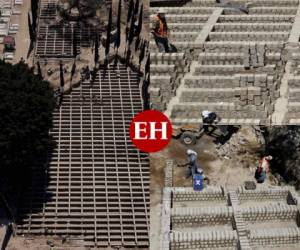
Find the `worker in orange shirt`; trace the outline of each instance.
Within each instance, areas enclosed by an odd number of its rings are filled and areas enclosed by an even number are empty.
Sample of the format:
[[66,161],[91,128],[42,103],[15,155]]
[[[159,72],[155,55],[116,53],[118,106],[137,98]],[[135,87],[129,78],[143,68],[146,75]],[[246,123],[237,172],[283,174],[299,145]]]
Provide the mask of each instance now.
[[169,53],[170,51],[169,43],[168,38],[168,29],[166,20],[165,15],[165,10],[162,8],[161,7],[158,11],[157,15],[154,18],[152,26],[152,32],[151,32],[153,35],[157,46],[159,50],[159,52],[162,52]]

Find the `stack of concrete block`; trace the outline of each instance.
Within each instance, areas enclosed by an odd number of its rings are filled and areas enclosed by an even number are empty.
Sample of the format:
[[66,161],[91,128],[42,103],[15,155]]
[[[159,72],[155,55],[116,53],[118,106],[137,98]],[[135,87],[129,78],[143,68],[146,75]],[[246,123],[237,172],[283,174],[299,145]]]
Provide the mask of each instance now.
[[217,32],[237,31],[239,32],[243,31],[244,32],[251,32],[255,31],[256,32],[268,32],[285,31],[287,32],[291,30],[292,26],[292,23],[280,23],[276,24],[272,23],[247,23],[240,22],[236,23],[218,23],[214,26],[214,30]]
[[151,76],[151,84],[148,90],[150,97],[150,105],[152,109],[163,111],[166,107],[166,103],[170,100],[173,95],[174,97],[174,79],[170,78],[172,77],[168,75],[161,75],[159,76]]
[[276,31],[269,34],[265,32],[257,32],[259,31],[251,32],[231,32],[227,31],[229,32],[210,32],[209,37],[210,41],[220,41],[218,40],[227,41],[257,41],[261,40],[268,41],[284,41],[288,39],[289,32],[282,32]]
[[[178,15],[186,14],[197,15],[210,15],[216,9],[213,7],[187,7],[183,6],[179,8],[169,7],[165,7],[163,8],[167,14]],[[158,12],[159,8],[156,8],[154,7],[150,9],[151,14],[155,15]]]
[[253,246],[263,246],[293,244],[299,244],[300,242],[300,232],[299,228],[269,228],[267,229],[261,229],[251,230],[250,235],[250,239],[252,247]]
[[151,108],[162,111],[166,109],[166,106],[170,99],[176,94],[176,90],[179,84],[181,78],[183,74],[187,69],[187,62],[184,53],[173,53],[169,54],[159,53],[151,53],[150,56],[151,63],[150,67],[151,73],[151,81],[148,91],[150,95],[150,104]]
[[166,163],[165,171],[165,175],[164,186],[167,187],[172,187],[173,185],[173,160],[167,160]]
[[[249,8],[249,14],[252,15],[264,14],[265,16],[266,14],[273,15],[295,15],[297,11],[298,10],[293,7],[285,7],[277,8],[259,7],[253,7]],[[237,14],[237,10],[231,9],[229,8],[224,10],[224,14],[229,15]]]
[[246,190],[245,188],[241,187],[238,190],[238,194],[239,200],[243,201],[252,200],[260,201],[269,200],[286,200],[288,196],[289,192],[289,190],[284,188],[272,188],[274,189],[266,188],[262,188],[254,190]]
[[[263,6],[276,7],[287,7],[296,5],[299,3],[298,0],[285,0],[281,1],[275,0],[252,0],[251,2],[253,7]],[[187,5],[189,6],[215,6],[216,3],[215,0],[193,0],[192,2]],[[245,4],[245,1],[241,0],[234,0],[233,2],[237,4]]]
[[232,231],[219,231],[207,231],[199,233],[197,232],[175,232],[171,233],[171,249],[177,250],[178,249],[186,249],[184,250],[193,249],[205,249],[210,248],[208,249],[216,248],[220,247],[228,249],[236,249],[238,241],[236,232]]
[[226,196],[224,195],[224,191],[222,187],[210,187],[205,189],[201,192],[196,192],[191,188],[174,188],[173,191],[173,200],[174,202],[185,201],[206,201],[210,200],[215,201],[226,201]]
[[[182,82],[183,86],[167,108],[167,113],[171,115],[173,122],[178,124],[183,122],[192,123],[201,121],[201,112],[205,109],[215,110],[223,120],[220,122],[237,122],[243,123],[249,121],[253,124],[270,124],[276,101],[280,95],[279,89],[282,78],[285,73],[285,64],[287,59],[286,50],[286,44],[290,39],[290,33],[296,18],[299,1],[295,0],[278,1],[274,0],[255,0],[251,1],[250,15],[245,15],[225,6],[217,6],[214,0],[199,1],[195,0],[180,8],[167,7],[167,22],[175,30],[171,30],[170,42],[174,44],[180,52],[184,52],[192,71],[187,70]],[[294,111],[300,109],[299,103],[291,103],[289,109]],[[298,97],[299,90],[292,90],[292,101]],[[244,5],[244,1],[235,0],[233,4]],[[297,66],[300,75],[300,65],[297,61]],[[187,27],[188,22],[193,25]],[[153,9],[153,14],[158,9]],[[153,42],[151,46],[155,46]]]
[[267,23],[274,22],[287,22],[291,23],[294,21],[295,15],[225,15],[220,17],[219,22],[226,23],[232,22],[232,23],[237,22],[241,22],[241,21],[250,23],[259,22],[257,23],[269,22]]
[[282,203],[272,203],[262,206],[253,206],[245,207],[241,208],[241,210],[243,217],[246,221],[256,221],[287,220],[295,220],[297,215],[298,210],[297,206],[289,205]]
[[268,117],[269,112],[262,107],[252,106],[247,105],[242,108],[238,107],[232,102],[221,102],[223,101],[212,103],[198,101],[200,102],[194,102],[178,104],[174,105],[172,110],[171,117],[175,119],[180,117],[182,119],[199,118],[199,122],[201,119],[201,112],[204,110],[214,110],[222,119],[227,117],[231,117],[235,119],[258,119],[266,122],[266,117]]
[[232,217],[233,215],[232,208],[224,206],[216,206],[214,207],[200,207],[202,208],[197,207],[193,208],[187,207],[188,208],[182,207],[177,207],[172,209],[171,215],[171,220],[173,225],[179,224],[182,226],[194,226],[198,227],[199,225],[203,226],[204,225],[209,225],[222,224],[231,223]]
[[170,239],[169,234],[171,226],[171,194],[172,192],[170,187],[165,187],[163,193],[162,205],[161,220],[161,234],[160,249],[163,250],[169,250],[170,248]]
[[[175,65],[177,73],[181,74],[187,72],[187,62],[186,57],[184,53],[166,53],[168,54],[162,53],[152,53],[151,52],[150,57],[151,64],[164,65]],[[169,73],[174,73],[172,72],[171,72]]]
[[194,23],[195,22],[191,23],[168,23],[168,28],[172,31],[174,31],[171,34],[174,32],[191,32],[197,30],[199,30],[198,31],[202,29],[204,24],[202,22],[198,23]]
[[230,53],[224,53],[222,52],[218,53],[216,52],[214,53],[203,52],[199,54],[198,60],[199,64],[213,65],[224,64],[242,64],[243,62],[243,60],[244,54],[240,52]]
[[172,41],[172,43],[181,42],[188,42],[197,38],[198,34],[198,32],[192,31],[186,31],[184,32],[181,31],[177,32],[172,32],[169,37],[170,41]]

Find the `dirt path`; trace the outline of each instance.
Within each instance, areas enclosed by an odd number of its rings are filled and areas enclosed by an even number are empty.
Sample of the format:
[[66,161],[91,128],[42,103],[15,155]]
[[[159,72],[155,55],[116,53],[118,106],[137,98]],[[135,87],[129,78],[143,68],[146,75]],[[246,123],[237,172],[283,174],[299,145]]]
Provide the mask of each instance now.
[[26,62],[30,64],[32,59],[31,57],[29,60],[26,59],[30,42],[28,27],[28,22],[27,20],[28,12],[30,12],[31,6],[31,2],[29,1],[23,1],[23,5],[17,7],[16,10],[20,11],[21,13],[20,15],[16,15],[12,17],[12,23],[18,23],[19,25],[19,29],[15,37],[16,45],[16,49],[14,58],[13,63],[15,63],[19,62],[22,57],[24,58]]

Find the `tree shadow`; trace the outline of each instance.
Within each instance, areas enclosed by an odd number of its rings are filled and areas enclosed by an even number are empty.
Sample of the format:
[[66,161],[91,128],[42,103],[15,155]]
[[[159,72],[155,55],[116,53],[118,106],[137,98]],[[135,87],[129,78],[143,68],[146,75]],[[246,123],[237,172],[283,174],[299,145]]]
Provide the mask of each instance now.
[[298,190],[300,187],[300,168],[298,167],[300,163],[299,151],[300,147],[300,126],[277,126],[265,129],[266,146],[266,150],[265,155],[272,155],[273,158],[271,162],[271,170],[274,175],[279,175],[287,182],[294,185]]
[[48,149],[47,154],[43,157],[37,157],[37,163],[31,167],[30,171],[26,175],[26,182],[24,185],[23,191],[18,202],[16,214],[16,223],[20,229],[25,228],[28,223],[29,214],[35,214],[43,212],[44,207],[46,203],[52,200],[53,193],[49,192],[47,188],[49,183],[50,178],[49,173],[49,168],[53,152],[55,151],[57,144],[51,137],[48,145]]
[[215,138],[214,143],[223,145],[228,141],[229,141],[233,134],[237,133],[240,127],[228,125],[215,125],[217,126],[212,126],[212,128],[207,132],[205,133],[209,136]]

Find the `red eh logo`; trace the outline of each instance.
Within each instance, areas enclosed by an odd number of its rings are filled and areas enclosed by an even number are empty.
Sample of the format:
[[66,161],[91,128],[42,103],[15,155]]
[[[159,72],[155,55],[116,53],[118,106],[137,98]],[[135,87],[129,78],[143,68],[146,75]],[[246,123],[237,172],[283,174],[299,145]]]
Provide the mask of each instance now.
[[158,111],[154,110],[148,110],[140,113],[134,117],[130,125],[130,136],[132,141],[134,145],[142,151],[147,152],[156,152],[161,150],[169,144],[172,134],[172,128],[170,120],[162,113]]

